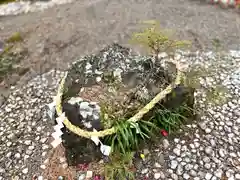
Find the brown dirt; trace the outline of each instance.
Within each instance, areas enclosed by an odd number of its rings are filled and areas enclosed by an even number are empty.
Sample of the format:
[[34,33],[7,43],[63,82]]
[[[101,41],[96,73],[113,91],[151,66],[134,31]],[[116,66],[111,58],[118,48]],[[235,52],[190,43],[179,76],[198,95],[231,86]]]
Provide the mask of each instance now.
[[74,180],[76,176],[76,168],[72,167],[63,168],[59,158],[64,157],[65,157],[65,151],[63,146],[61,145],[59,145],[59,146],[52,150],[53,151],[49,153],[50,155],[48,162],[46,165],[46,169],[43,175],[44,177],[48,177],[50,179],[55,180],[53,179],[58,179],[59,176],[61,176],[65,177],[69,180]]

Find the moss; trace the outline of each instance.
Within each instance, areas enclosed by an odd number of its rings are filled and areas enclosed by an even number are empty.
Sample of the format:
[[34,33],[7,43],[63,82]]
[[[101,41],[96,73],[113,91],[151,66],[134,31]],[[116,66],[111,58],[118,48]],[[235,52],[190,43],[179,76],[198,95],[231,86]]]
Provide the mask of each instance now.
[[6,4],[11,2],[15,2],[17,0],[0,0],[0,4]]
[[21,32],[16,32],[10,36],[6,41],[8,43],[14,43],[23,41],[23,38],[21,34],[19,33]]
[[110,162],[106,164],[105,169],[105,178],[108,180],[121,179],[126,179],[133,180],[135,179],[133,170],[134,168],[133,164],[133,160],[134,154],[130,152],[129,153],[122,155],[124,154],[117,154],[110,156]]

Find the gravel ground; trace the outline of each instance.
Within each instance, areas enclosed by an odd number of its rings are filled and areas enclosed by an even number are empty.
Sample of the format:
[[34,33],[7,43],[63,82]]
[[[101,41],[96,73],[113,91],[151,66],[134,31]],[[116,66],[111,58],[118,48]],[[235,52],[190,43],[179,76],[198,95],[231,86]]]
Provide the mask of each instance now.
[[[126,44],[131,34],[140,28],[138,24],[140,20],[153,19],[159,20],[164,28],[169,28],[177,32],[177,37],[193,40],[193,49],[212,49],[211,39],[218,38],[225,49],[239,49],[239,37],[240,24],[239,14],[231,10],[225,10],[195,1],[172,0],[164,1],[149,1],[139,0],[123,1],[109,0],[87,1],[83,0],[68,4],[54,7],[45,11],[15,16],[0,17],[0,37],[6,37],[16,31],[20,31],[26,34],[23,45],[28,49],[30,54],[27,60],[22,63],[32,69],[26,76],[26,80],[40,73],[46,72],[54,68],[60,69],[59,73],[52,72],[44,75],[41,79],[37,76],[26,84],[24,80],[21,87],[12,87],[10,96],[0,110],[1,123],[0,128],[0,152],[1,156],[0,167],[0,179],[30,179],[32,175],[37,174],[45,166],[41,166],[49,149],[49,143],[47,139],[52,131],[52,127],[47,121],[46,113],[44,109],[45,104],[51,101],[51,97],[55,94],[57,84],[62,70],[66,69],[66,65],[84,54],[96,51],[111,42],[116,41]],[[239,53],[238,58],[230,57],[229,61],[221,64],[231,65],[231,70],[222,72],[221,78],[227,80],[223,83],[228,84],[230,98],[227,104],[217,107],[201,106],[209,111],[202,118],[202,122],[187,126],[190,130],[184,135],[171,141],[167,139],[163,141],[163,145],[149,152],[149,156],[144,163],[140,163],[138,170],[140,177],[147,175],[156,179],[188,179],[192,178],[199,179],[219,179],[225,172],[228,179],[240,179],[239,127],[240,123],[239,118],[239,84]],[[213,58],[203,58],[201,64],[211,63]]]
[[4,38],[11,35],[13,32],[20,31],[25,35],[23,45],[29,50],[29,57],[21,63],[24,66],[29,66],[30,70],[26,77],[32,77],[39,73],[45,72],[53,68],[65,69],[67,63],[76,60],[74,59],[87,53],[95,52],[106,45],[114,41],[129,45],[128,41],[133,32],[138,31],[141,26],[139,24],[141,20],[155,19],[161,22],[163,28],[167,28],[176,32],[178,37],[182,39],[188,39],[192,41],[194,49],[209,49],[213,48],[211,40],[215,38],[219,39],[225,49],[239,49],[239,38],[240,22],[239,14],[231,9],[222,9],[217,6],[210,5],[202,1],[170,0],[166,1],[162,0],[158,1],[134,0],[127,1],[121,0],[120,1],[114,0],[81,0],[68,4],[56,6],[41,12],[38,12],[13,16],[0,17],[0,37]]
[[[139,164],[139,172],[140,180],[147,176],[150,179],[171,179],[175,180],[182,179],[191,179],[198,180],[202,179],[207,180],[216,180],[221,179],[236,180],[240,179],[240,148],[239,144],[240,140],[240,131],[239,127],[240,121],[240,98],[239,94],[240,76],[240,71],[239,67],[240,63],[240,53],[228,57],[220,60],[215,58],[211,55],[194,58],[195,60],[194,64],[201,64],[201,66],[211,66],[215,64],[221,64],[222,70],[220,70],[218,65],[218,75],[206,77],[206,79],[201,79],[202,88],[197,91],[196,96],[199,107],[198,111],[202,112],[200,120],[188,125],[183,129],[181,134],[172,139],[164,139],[161,145],[154,148],[150,151],[146,151],[148,156],[145,162]],[[228,88],[228,93],[226,94],[227,100],[223,105],[214,105],[206,101],[206,95],[204,92],[204,88],[208,88],[219,83]]]
[[47,153],[49,152],[50,142],[48,142],[48,138],[52,129],[51,125],[48,121],[47,113],[45,112],[45,104],[51,102],[56,90],[58,81],[56,81],[62,73],[58,72],[52,71],[48,73],[29,81],[21,90],[14,87],[11,88],[11,94],[6,102],[6,104],[1,107],[0,112],[1,125],[0,126],[0,152],[1,156],[0,169],[0,179],[23,179],[30,180],[35,173],[39,172],[39,168],[45,168],[41,166],[46,158]]
[[[188,58],[184,60],[204,67],[213,65],[219,68],[215,76],[206,78],[201,80],[202,87],[196,94],[197,101],[199,108],[202,112],[201,121],[186,126],[181,135],[172,140],[167,138],[154,148],[149,150],[145,150],[146,159],[137,164],[138,179],[143,179],[147,177],[150,179],[204,179],[208,180],[213,179],[219,179],[224,177],[224,172],[229,180],[239,179],[240,166],[239,137],[240,131],[239,127],[240,123],[240,98],[239,94],[240,90],[240,73],[239,69],[240,61],[240,53],[235,52],[230,54],[225,58],[217,59],[210,53],[196,57]],[[12,87],[10,96],[6,102],[1,108],[0,117],[2,120],[0,127],[1,131],[0,138],[1,143],[0,152],[1,156],[0,167],[0,179],[9,179],[13,177],[16,179],[29,179],[34,175],[40,175],[45,166],[43,165],[48,153],[51,149],[49,139],[48,139],[53,130],[52,125],[48,120],[44,106],[48,103],[52,101],[52,97],[56,92],[57,83],[64,72],[57,71],[51,71],[48,73],[37,77],[29,82],[20,89]],[[224,105],[218,106],[214,106],[205,102],[206,98],[203,89],[216,84],[221,83],[228,88],[227,101]],[[216,63],[221,65],[216,66]]]

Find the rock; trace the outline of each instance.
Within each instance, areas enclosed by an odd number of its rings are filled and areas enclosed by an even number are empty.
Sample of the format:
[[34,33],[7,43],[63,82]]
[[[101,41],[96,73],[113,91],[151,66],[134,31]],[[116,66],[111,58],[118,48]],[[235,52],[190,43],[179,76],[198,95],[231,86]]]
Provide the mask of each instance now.
[[174,148],[173,151],[177,156],[180,156],[181,154],[181,150],[178,148]]
[[78,178],[78,180],[85,180],[86,175],[85,174],[81,174]]
[[195,170],[191,169],[190,171],[190,175],[194,177],[197,176],[197,172]]
[[166,139],[163,140],[163,145],[164,149],[167,149],[169,146],[170,145],[168,140]]
[[193,165],[191,164],[186,164],[185,166],[185,170],[188,171],[192,169],[193,167]]
[[85,101],[84,103],[83,101],[80,105],[80,110],[85,109],[83,110],[89,109],[89,103]]
[[184,179],[189,179],[191,177],[186,173],[184,173],[183,176]]
[[59,180],[63,180],[66,179],[62,176],[59,176],[58,179]]
[[37,180],[44,180],[43,176],[39,176]]
[[212,174],[208,173],[206,173],[205,178],[206,180],[210,180],[212,178]]
[[4,169],[0,167],[0,173],[2,173],[0,174],[5,173],[5,169]]
[[172,179],[174,180],[178,180],[178,176],[175,174],[171,174]]
[[158,162],[162,165],[165,165],[165,161],[164,156],[161,152],[161,154],[159,154]]
[[230,169],[230,171],[229,169],[226,173],[226,177],[230,178],[230,176],[231,178],[234,173],[234,171]]
[[203,159],[203,160],[205,163],[209,163],[210,162],[210,158],[205,156]]
[[213,180],[217,180],[217,177],[214,176],[210,179]]
[[235,176],[236,180],[240,180],[240,174],[235,174]]
[[46,169],[46,166],[44,164],[39,167],[42,169]]
[[26,168],[22,170],[23,175],[24,174],[27,174],[28,172],[28,168]]
[[214,174],[217,178],[221,178],[222,176],[223,171],[221,169],[217,169],[214,173]]
[[207,134],[211,133],[212,130],[210,128],[206,128],[205,131]]
[[176,169],[178,165],[178,162],[174,160],[172,160],[171,163],[170,167],[171,165],[171,169]]
[[19,159],[21,157],[20,153],[16,153],[14,157],[17,159]]
[[211,147],[209,146],[205,148],[205,153],[209,155],[212,155],[213,151]]
[[9,152],[6,154],[6,157],[9,157],[7,158],[11,157],[12,153],[13,152]]
[[219,150],[219,155],[223,158],[224,158],[226,154],[226,150],[221,148]]
[[60,163],[63,163],[67,161],[65,157],[60,157],[59,159]]
[[67,165],[69,164],[65,163],[63,165],[62,163],[62,168],[65,169],[69,166]]
[[201,129],[205,131],[205,130],[207,127],[205,122],[201,122],[197,125],[199,125]]
[[179,164],[176,171],[177,175],[182,175],[183,173],[183,168],[181,164]]
[[142,174],[147,174],[149,169],[147,168],[146,168],[142,170],[141,173]]
[[150,152],[148,149],[144,149],[143,152],[143,154],[147,156]]
[[103,79],[99,76],[97,77],[96,78],[96,82],[99,82]]
[[157,168],[160,168],[162,166],[160,164],[156,162],[154,166]]
[[30,145],[31,144],[31,140],[26,140],[25,143],[26,145]]
[[161,175],[160,173],[154,173],[154,179],[160,179]]
[[211,164],[207,163],[203,166],[207,169],[210,169],[211,168]]
[[93,172],[91,171],[87,171],[86,176],[86,178],[92,178],[93,174]]

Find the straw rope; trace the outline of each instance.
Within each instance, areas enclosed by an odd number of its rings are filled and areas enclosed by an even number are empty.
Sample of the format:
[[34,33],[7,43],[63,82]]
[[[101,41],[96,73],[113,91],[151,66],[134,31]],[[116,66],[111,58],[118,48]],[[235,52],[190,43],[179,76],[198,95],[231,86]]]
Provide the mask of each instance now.
[[[164,90],[159,93],[144,107],[141,110],[128,120],[130,122],[136,122],[138,121],[147,113],[161,100],[166,97],[166,95],[170,93],[174,88],[182,82],[184,81],[185,77],[185,76],[184,72],[179,69],[181,69],[179,65],[175,62],[177,69],[177,76],[173,84],[168,85]],[[90,138],[94,136],[97,137],[105,137],[103,136],[114,134],[116,131],[116,127],[112,127],[112,128],[101,131],[92,132],[84,130],[74,125],[69,121],[67,117],[66,117],[63,122],[67,129],[79,136],[87,138]],[[62,110],[62,104],[61,106],[62,97],[64,90],[65,81],[67,77],[67,73],[61,81],[60,85],[59,86],[56,98],[56,107],[57,115],[59,116],[63,113]]]

